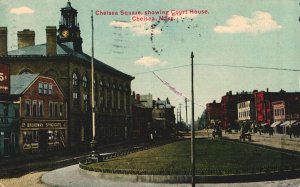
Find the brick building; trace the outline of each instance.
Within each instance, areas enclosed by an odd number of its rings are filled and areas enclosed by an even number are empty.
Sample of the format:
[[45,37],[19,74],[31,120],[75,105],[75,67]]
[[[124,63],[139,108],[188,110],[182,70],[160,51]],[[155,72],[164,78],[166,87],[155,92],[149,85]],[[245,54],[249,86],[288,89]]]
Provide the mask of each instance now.
[[150,134],[152,133],[153,135],[152,118],[152,112],[153,108],[151,104],[150,108],[148,105],[147,107],[147,103],[143,103],[140,98],[140,95],[138,94],[133,94],[133,102],[134,100],[132,107],[132,122],[133,120],[132,129],[132,138],[136,140],[146,141],[151,139]]
[[267,91],[262,91],[254,93],[256,109],[256,121],[262,124],[267,123],[265,124],[271,125],[274,121],[274,117],[273,113],[272,102],[283,100],[292,100],[293,98],[296,99],[300,99],[300,93],[298,92],[286,92],[283,90],[282,90],[278,92],[269,92],[267,88]]
[[228,128],[232,129],[236,129],[238,128],[237,117],[237,95],[234,95],[233,96],[232,91],[228,91],[225,96],[222,97],[221,102],[221,120],[222,128],[224,129],[228,129]]
[[[55,26],[46,27],[46,44],[35,45],[34,39],[35,35],[35,31],[26,30],[18,32],[19,49],[11,51],[7,51],[7,28],[3,27],[0,28],[0,63],[6,63],[11,65],[10,74],[17,75],[28,73],[32,74],[37,73],[53,77],[56,79],[62,90],[65,95],[68,105],[67,114],[69,118],[68,125],[68,134],[70,146],[75,149],[81,146],[87,147],[92,138],[91,116],[92,111],[90,102],[91,100],[91,57],[82,51],[82,39],[80,35],[80,29],[77,20],[77,11],[72,7],[69,1],[66,7],[61,9],[61,19],[58,31]],[[109,142],[124,140],[127,136],[131,123],[131,104],[130,100],[131,88],[131,82],[134,78],[94,58],[95,75],[95,80],[93,84],[95,91],[96,131],[96,139],[99,144],[103,144]]]
[[10,95],[0,95],[0,110],[3,115],[1,122],[7,123],[10,127],[10,131],[3,131],[4,140],[6,138],[8,142],[4,142],[4,149],[15,153],[20,151],[24,153],[29,152],[37,152],[41,151],[65,149],[68,145],[67,126],[67,104],[64,95],[62,91],[53,78],[39,75],[37,74],[24,74],[20,75],[12,75],[11,78]]
[[212,128],[214,125],[221,124],[221,103],[217,103],[215,100],[211,103],[206,104],[206,123],[209,128]]

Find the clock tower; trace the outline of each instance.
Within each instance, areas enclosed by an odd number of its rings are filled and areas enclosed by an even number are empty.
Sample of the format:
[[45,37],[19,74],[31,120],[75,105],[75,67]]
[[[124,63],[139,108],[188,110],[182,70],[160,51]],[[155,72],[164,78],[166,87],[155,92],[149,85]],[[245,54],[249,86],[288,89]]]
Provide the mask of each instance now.
[[74,50],[78,52],[82,52],[82,39],[80,35],[80,29],[79,24],[77,21],[77,10],[75,9],[71,6],[71,2],[68,0],[66,7],[62,8],[61,11],[61,20],[59,24],[57,40],[58,43],[73,42],[73,46]]

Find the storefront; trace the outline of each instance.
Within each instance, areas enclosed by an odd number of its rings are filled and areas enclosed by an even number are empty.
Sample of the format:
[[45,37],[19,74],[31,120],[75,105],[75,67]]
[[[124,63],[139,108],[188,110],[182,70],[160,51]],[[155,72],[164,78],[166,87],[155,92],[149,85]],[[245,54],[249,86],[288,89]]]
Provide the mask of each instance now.
[[32,121],[23,119],[21,123],[21,127],[20,140],[21,151],[25,153],[31,153],[44,151],[61,150],[66,148],[67,142],[67,120],[49,121]]

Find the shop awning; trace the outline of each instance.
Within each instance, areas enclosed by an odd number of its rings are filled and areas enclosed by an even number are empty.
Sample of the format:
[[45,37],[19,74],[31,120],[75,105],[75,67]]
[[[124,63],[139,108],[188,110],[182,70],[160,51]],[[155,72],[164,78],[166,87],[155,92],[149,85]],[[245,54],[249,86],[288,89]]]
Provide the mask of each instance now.
[[292,120],[290,121],[286,121],[279,126],[288,126],[292,124],[295,124],[296,122],[296,120]]
[[270,127],[274,128],[275,127],[281,123],[283,122],[281,121],[277,121],[273,123]]
[[289,125],[290,121],[286,121],[284,122],[279,126],[285,126]]

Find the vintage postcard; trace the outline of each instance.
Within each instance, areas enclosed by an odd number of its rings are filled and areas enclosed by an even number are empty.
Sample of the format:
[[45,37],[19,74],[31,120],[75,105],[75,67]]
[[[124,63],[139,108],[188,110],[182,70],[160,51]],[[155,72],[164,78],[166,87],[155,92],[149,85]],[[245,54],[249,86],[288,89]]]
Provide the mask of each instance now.
[[85,0],[0,0],[0,182],[0,186],[188,186],[216,186],[220,185],[249,186],[300,186],[300,59],[300,38],[300,0],[226,0]]

